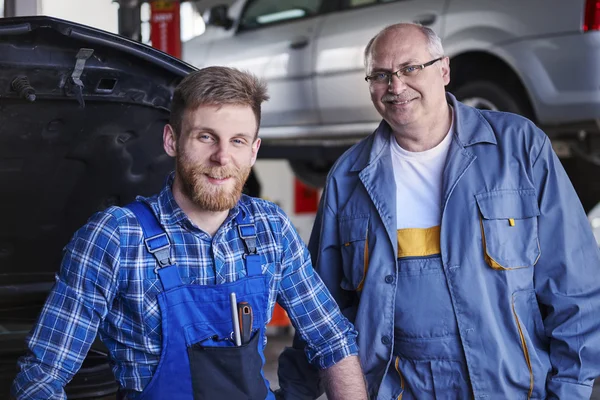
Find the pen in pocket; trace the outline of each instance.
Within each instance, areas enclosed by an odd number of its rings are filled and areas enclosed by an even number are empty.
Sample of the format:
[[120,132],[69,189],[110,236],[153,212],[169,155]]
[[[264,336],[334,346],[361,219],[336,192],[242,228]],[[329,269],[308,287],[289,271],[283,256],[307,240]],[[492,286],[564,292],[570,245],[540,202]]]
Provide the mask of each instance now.
[[230,295],[230,304],[232,319],[234,342],[236,346],[241,346],[240,327],[238,322],[239,316],[238,318],[238,313],[237,300],[235,292],[231,292]]

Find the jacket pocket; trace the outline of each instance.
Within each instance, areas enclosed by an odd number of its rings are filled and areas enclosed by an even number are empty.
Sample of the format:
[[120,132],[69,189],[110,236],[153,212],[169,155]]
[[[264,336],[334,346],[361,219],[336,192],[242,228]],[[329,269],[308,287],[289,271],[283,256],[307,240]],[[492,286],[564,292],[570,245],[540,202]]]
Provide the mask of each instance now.
[[[512,311],[518,334],[518,338],[527,369],[529,379],[524,379],[523,364],[518,364],[514,367],[519,370],[515,374],[521,378],[514,380],[521,383],[523,388],[528,388],[528,398],[546,398],[545,387],[547,377],[551,372],[551,366],[549,356],[549,340],[545,333],[543,322],[535,294],[534,290],[521,290],[513,293],[512,298]],[[519,360],[516,356],[513,360]]]
[[480,213],[480,222],[482,235],[483,253],[486,263],[491,267],[498,270],[508,270],[531,267],[536,263],[540,255],[538,236],[538,223],[537,218],[540,214],[534,190],[502,190],[482,193],[475,196]]
[[368,225],[369,217],[361,215],[360,216],[340,217],[338,220],[338,225],[340,240],[342,263],[344,271],[341,287],[346,290],[362,290],[364,282],[364,278],[368,269]]

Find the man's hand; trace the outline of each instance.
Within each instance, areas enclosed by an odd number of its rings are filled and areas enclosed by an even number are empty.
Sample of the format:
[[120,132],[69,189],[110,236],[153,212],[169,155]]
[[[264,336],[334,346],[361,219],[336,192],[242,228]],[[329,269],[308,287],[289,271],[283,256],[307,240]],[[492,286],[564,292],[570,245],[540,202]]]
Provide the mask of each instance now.
[[349,356],[339,362],[331,367],[321,371],[321,375],[323,379],[328,400],[368,400],[364,376],[357,356]]

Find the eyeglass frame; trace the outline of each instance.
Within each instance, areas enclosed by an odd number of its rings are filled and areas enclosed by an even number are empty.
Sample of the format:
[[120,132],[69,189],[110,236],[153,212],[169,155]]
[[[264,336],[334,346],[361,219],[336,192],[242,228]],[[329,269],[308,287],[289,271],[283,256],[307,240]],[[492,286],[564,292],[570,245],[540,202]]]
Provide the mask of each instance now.
[[[393,74],[400,79],[401,77],[399,73],[409,68],[416,68],[418,69],[417,73],[427,67],[432,65],[437,62],[443,60],[445,56],[440,57],[432,60],[422,64],[410,65],[405,66],[393,72],[378,72],[375,74],[365,76],[365,81],[371,84],[374,83],[384,83],[382,82],[377,82],[373,81],[374,75],[378,74],[382,74],[382,73],[387,75],[387,84],[388,86],[391,82]],[[409,77],[411,76],[403,73],[402,74],[403,77]]]

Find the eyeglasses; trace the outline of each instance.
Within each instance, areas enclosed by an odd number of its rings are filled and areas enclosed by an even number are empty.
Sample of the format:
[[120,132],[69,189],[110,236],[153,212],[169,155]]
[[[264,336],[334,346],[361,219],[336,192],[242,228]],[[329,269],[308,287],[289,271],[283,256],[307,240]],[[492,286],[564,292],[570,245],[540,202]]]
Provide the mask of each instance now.
[[412,77],[416,75],[423,69],[443,59],[445,57],[440,57],[426,63],[418,65],[409,65],[402,68],[394,72],[378,72],[374,74],[366,76],[364,80],[372,84],[384,84],[388,85],[391,83],[392,75],[394,75],[399,78],[404,77]]

